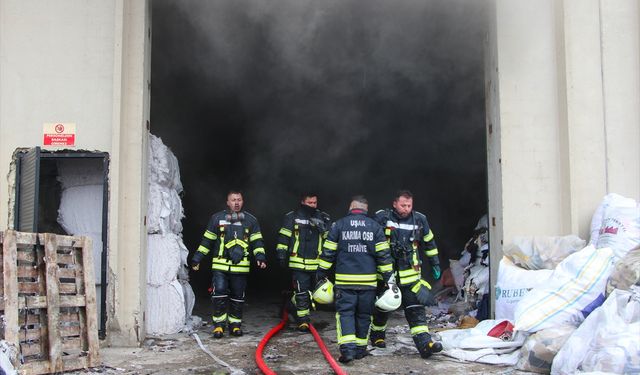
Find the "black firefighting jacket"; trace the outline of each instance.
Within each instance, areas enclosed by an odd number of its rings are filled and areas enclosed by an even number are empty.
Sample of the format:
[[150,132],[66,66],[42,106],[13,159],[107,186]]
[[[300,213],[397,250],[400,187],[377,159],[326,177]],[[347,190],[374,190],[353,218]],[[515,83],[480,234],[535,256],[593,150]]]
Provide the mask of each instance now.
[[383,228],[372,219],[366,216],[366,211],[360,210],[351,210],[347,216],[335,222],[331,229],[323,247],[319,262],[319,272],[327,272],[335,262],[335,287],[340,288],[363,289],[372,289],[376,288],[378,272],[382,274],[384,280],[388,280],[393,270],[393,260],[389,251],[389,246],[384,235]]
[[420,270],[414,270],[414,266],[420,266],[421,262],[420,256],[420,252],[423,251],[432,265],[439,264],[438,251],[433,232],[430,229],[426,216],[420,212],[414,211],[405,218],[400,218],[393,209],[386,209],[377,211],[374,218],[378,223],[384,227],[385,235],[388,241],[395,264],[395,269],[398,273],[396,280],[400,285],[406,285],[415,283],[421,276]]
[[[256,217],[245,211],[235,214],[225,210],[211,216],[200,245],[191,262],[197,264],[211,251],[213,252],[212,269],[232,273],[244,274],[250,271],[249,253],[252,252],[256,260],[264,261],[266,260],[262,234]],[[235,265],[232,260],[234,257],[239,261]]]
[[311,207],[302,204],[297,210],[287,213],[284,218],[282,226],[279,231],[278,245],[276,247],[278,259],[289,259],[288,266],[293,269],[305,271],[316,271],[318,264],[318,257],[321,253],[324,240],[327,236],[330,225],[330,219],[328,214]]

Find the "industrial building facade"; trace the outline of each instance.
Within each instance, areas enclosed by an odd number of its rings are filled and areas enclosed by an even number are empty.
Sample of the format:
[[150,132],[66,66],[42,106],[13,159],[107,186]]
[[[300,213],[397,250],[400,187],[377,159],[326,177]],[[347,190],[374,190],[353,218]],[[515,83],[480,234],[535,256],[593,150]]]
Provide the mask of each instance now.
[[[492,274],[496,272],[502,248],[516,235],[577,235],[588,238],[591,215],[603,196],[611,191],[636,199],[640,198],[640,8],[637,1],[580,0],[512,1],[487,1],[488,30],[484,45],[488,195]],[[149,2],[128,0],[51,2],[0,0],[0,177],[0,230],[16,228],[16,205],[20,187],[16,177],[18,153],[39,147],[46,157],[98,157],[105,175],[106,265],[106,337],[110,345],[136,345],[144,339],[147,188],[147,146],[150,123],[152,19]],[[64,137],[55,139],[57,129]]]

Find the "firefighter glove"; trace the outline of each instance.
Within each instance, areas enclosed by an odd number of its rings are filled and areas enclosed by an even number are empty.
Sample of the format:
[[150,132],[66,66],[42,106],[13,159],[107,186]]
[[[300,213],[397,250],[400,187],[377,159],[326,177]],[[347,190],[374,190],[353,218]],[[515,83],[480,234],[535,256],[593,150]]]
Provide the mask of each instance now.
[[430,284],[423,280],[419,280],[412,286],[411,291],[415,293],[417,298],[420,303],[426,306],[437,305],[430,290],[431,288]]
[[244,257],[244,251],[241,247],[237,246],[234,246],[229,252],[229,259],[231,260],[232,264],[238,264]]
[[198,271],[200,266],[200,263],[193,263],[192,262],[191,267],[194,271]]
[[439,264],[434,264],[436,265],[432,265],[432,272],[434,280],[439,280],[441,276],[441,270]]

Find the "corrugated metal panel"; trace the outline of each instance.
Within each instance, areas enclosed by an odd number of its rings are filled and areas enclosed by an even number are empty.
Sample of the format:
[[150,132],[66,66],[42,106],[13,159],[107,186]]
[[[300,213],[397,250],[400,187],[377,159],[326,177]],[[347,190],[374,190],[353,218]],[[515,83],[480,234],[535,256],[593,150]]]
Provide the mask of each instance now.
[[40,148],[36,147],[21,155],[20,160],[19,193],[19,197],[17,210],[18,220],[18,226],[17,230],[27,232],[38,232],[38,208],[39,204],[38,200],[39,192],[40,166]]

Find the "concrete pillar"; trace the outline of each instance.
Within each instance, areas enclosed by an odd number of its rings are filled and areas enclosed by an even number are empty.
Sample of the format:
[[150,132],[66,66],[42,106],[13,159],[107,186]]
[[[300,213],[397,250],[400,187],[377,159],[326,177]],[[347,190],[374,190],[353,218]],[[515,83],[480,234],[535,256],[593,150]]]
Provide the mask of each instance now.
[[110,202],[110,212],[116,212],[110,223],[109,290],[109,303],[108,340],[111,345],[124,346],[137,346],[144,338],[145,287],[146,283],[146,247],[147,137],[149,120],[150,86],[150,9],[147,1],[116,0],[115,40],[114,97],[112,140],[114,153],[112,159]]

